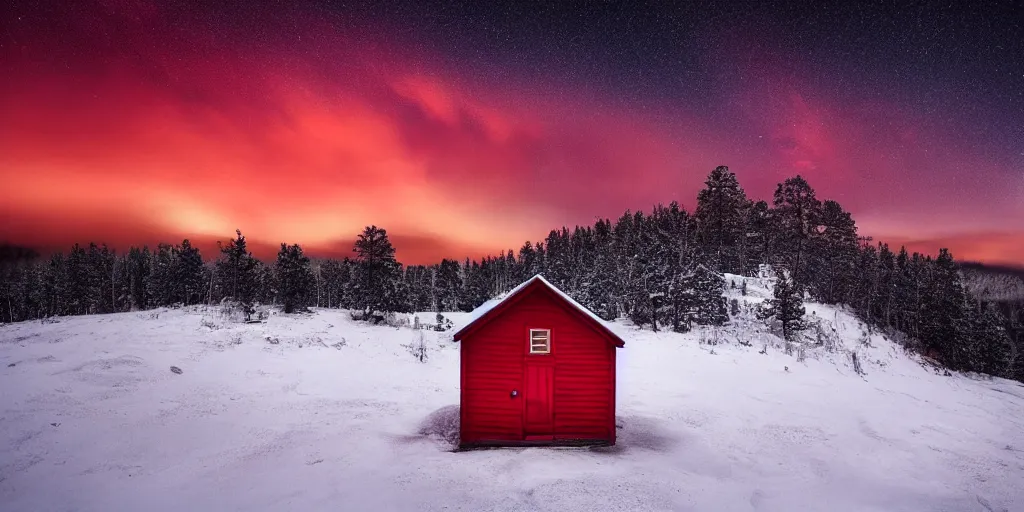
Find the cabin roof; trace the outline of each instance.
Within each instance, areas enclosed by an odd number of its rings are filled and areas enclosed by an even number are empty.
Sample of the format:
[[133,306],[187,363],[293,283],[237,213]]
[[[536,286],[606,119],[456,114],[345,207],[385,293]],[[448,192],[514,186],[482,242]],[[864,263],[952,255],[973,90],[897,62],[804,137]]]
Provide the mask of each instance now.
[[591,324],[604,334],[618,347],[624,346],[624,341],[612,330],[607,322],[579,303],[545,279],[541,274],[537,274],[500,297],[486,301],[470,313],[470,322],[454,334],[454,339],[458,341],[472,330],[476,329],[497,317],[500,311],[514,303],[517,297],[523,295],[526,290],[538,286],[542,286],[552,292],[574,311],[580,314],[586,322]]

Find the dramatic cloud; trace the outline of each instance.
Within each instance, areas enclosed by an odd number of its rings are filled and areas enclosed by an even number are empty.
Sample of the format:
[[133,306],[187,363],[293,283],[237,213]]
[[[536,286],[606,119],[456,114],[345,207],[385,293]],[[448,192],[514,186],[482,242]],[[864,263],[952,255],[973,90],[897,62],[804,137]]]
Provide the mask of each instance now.
[[246,24],[217,24],[215,17],[146,4],[109,2],[62,15],[28,12],[12,24],[9,79],[0,84],[1,239],[50,249],[84,241],[105,241],[119,247],[191,237],[209,246],[240,228],[267,257],[279,242],[302,243],[314,254],[345,254],[362,226],[376,224],[393,232],[400,259],[414,263],[484,255],[542,238],[549,229],[676,200],[690,207],[706,173],[717,164],[731,165],[752,197],[769,198],[777,182],[798,172],[806,176],[822,197],[835,198],[852,211],[866,234],[916,242],[915,248],[930,252],[947,243],[959,257],[1007,262],[1024,260],[1023,179],[1014,159],[977,150],[938,114],[922,114],[875,99],[837,93],[834,85],[807,82],[798,71],[779,72],[770,61],[740,58],[726,51],[708,75],[723,80],[737,72],[744,80],[722,88],[712,109],[664,100],[657,111],[562,80],[518,83],[450,62],[424,48],[352,29],[346,30],[304,14],[260,15],[257,33],[248,33]]

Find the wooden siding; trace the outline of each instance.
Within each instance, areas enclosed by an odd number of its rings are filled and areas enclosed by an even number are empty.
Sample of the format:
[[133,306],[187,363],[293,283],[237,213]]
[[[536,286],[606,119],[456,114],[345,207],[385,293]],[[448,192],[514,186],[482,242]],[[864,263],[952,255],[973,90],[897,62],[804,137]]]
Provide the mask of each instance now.
[[[567,307],[557,295],[541,288],[529,294],[461,342],[462,389],[461,434],[463,444],[522,440],[524,427],[523,380],[527,364],[554,365],[553,416],[553,436],[555,440],[601,440],[614,443],[614,376],[615,348],[604,336]],[[530,328],[551,330],[551,352],[547,354],[529,354],[529,332]],[[512,390],[518,390],[519,396],[511,397]]]

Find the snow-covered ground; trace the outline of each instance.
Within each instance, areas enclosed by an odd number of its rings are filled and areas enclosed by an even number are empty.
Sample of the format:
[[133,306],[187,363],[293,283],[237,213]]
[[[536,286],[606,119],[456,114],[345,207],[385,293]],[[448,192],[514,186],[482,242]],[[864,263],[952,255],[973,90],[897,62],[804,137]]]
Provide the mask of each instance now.
[[[808,312],[837,330],[838,347],[806,351],[804,360],[782,353],[779,343],[748,318],[718,332],[719,345],[702,344],[713,332],[655,333],[619,323],[613,326],[628,342],[619,352],[618,388],[619,445],[602,449],[510,449],[455,452],[441,439],[419,434],[425,418],[450,416],[458,402],[458,351],[449,334],[355,323],[342,311],[320,310],[310,315],[273,315],[265,324],[232,324],[212,309],[166,310],[73,318],[0,326],[0,511],[119,510],[548,510],[564,512],[598,510],[955,511],[1024,510],[1024,386],[1010,381],[939,376],[876,334],[863,344],[858,321],[834,308],[809,304]],[[768,292],[761,280],[749,280],[747,297],[729,290],[742,304],[755,303]],[[424,334],[429,358],[422,364],[404,346]],[[866,375],[854,373],[849,352],[856,349]],[[457,328],[469,317],[452,313]]]

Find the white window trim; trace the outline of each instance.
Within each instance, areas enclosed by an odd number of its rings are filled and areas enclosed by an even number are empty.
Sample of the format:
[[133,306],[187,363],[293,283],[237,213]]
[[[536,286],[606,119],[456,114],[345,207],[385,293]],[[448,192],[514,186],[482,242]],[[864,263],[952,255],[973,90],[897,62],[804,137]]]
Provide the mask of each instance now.
[[[551,333],[550,329],[535,329],[529,329],[529,334],[530,354],[550,354],[551,350]],[[542,332],[546,334],[546,347],[542,350],[536,350],[534,344],[534,333],[538,333]]]

